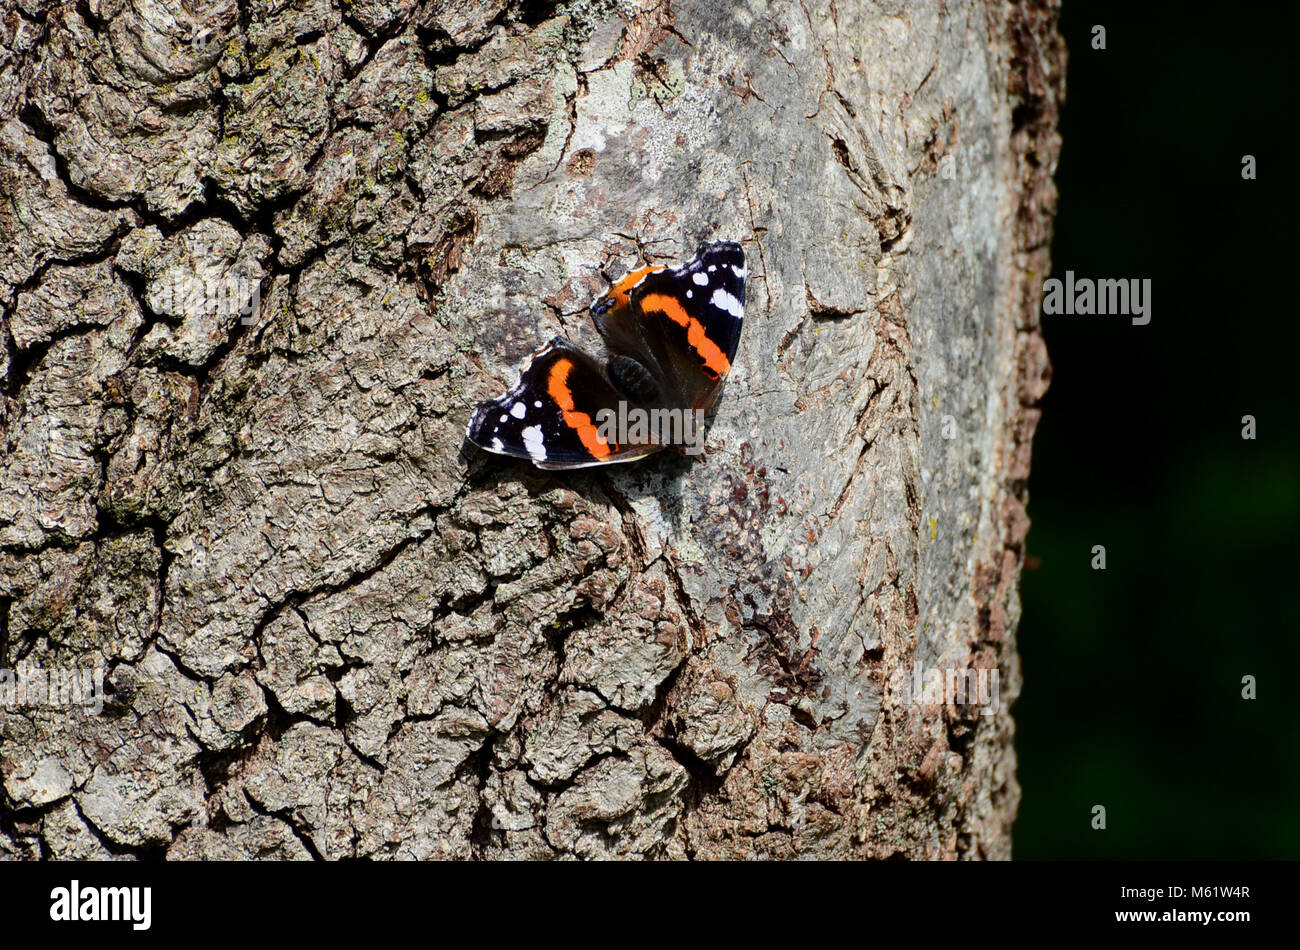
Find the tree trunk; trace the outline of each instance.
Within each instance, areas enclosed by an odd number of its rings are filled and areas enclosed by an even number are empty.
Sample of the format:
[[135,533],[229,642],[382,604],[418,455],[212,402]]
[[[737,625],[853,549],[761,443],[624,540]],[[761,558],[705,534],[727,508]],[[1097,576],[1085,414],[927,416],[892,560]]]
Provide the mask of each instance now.
[[[12,671],[0,714],[0,854],[39,857],[1008,857],[1018,798],[1010,705],[1020,687],[1015,641],[1030,442],[1049,368],[1035,317],[1051,222],[1063,56],[1054,0],[784,3],[443,0],[222,3],[193,15],[180,2],[15,0],[0,26],[0,303],[3,307],[0,503],[0,665]],[[467,446],[462,433],[474,405],[509,386],[527,354],[556,332],[590,343],[586,305],[624,268],[688,255],[712,238],[743,242],[749,269],[744,337],[701,458],[661,455],[635,464],[547,475]],[[17,692],[41,670],[103,672],[102,711]],[[980,703],[911,687],[983,669],[993,694]]]

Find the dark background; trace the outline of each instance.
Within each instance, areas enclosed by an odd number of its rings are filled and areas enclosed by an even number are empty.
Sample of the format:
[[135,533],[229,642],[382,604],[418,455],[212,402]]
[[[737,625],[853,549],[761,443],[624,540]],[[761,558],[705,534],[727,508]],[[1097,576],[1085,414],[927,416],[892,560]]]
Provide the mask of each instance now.
[[[1300,858],[1300,748],[1295,690],[1300,644],[1295,577],[1300,504],[1295,386],[1300,263],[1296,259],[1295,51],[1298,16],[1280,5],[1102,3],[1064,0],[1061,28],[1070,51],[1052,276],[1152,278],[1151,323],[1134,327],[1126,317],[1048,316],[1042,322],[1055,372],[1034,446],[1027,552],[1042,563],[1023,575],[1020,635],[1025,690],[1014,708],[1023,798],[1014,838],[1015,857]],[[1257,180],[1241,180],[1242,155],[1257,157]],[[1091,830],[1091,808],[1107,807],[1107,830]],[[1106,546],[1107,570],[1091,570],[1091,548]],[[1256,441],[1240,438],[1244,414],[1257,417]],[[1094,23],[1107,27],[1105,51],[1090,48]],[[1256,676],[1258,699],[1242,700],[1242,676]]]

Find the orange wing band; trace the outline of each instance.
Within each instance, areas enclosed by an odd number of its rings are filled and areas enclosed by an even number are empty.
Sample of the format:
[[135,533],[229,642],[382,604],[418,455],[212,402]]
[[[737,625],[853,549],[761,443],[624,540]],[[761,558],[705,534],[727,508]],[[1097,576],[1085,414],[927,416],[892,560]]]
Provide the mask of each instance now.
[[548,374],[548,393],[560,408],[564,422],[577,433],[579,439],[584,447],[593,457],[603,458],[611,454],[611,446],[601,438],[591,416],[583,412],[575,410],[575,404],[567,380],[574,364],[569,359],[561,359],[554,364]]
[[630,291],[648,275],[665,269],[661,266],[650,265],[639,269],[628,274],[612,286],[607,296],[612,297],[618,307],[628,307]]
[[714,342],[709,339],[701,323],[687,314],[679,302],[671,296],[660,294],[650,294],[641,299],[642,310],[661,312],[674,322],[687,329],[687,341],[703,359],[705,368],[713,372],[720,378],[729,373],[730,365],[728,358]]

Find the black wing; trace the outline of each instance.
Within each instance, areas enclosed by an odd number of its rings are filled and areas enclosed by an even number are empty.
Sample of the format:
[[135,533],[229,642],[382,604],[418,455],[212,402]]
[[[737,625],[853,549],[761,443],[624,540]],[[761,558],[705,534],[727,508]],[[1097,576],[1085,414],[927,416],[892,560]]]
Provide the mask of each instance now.
[[626,288],[627,277],[593,308],[593,319],[611,351],[641,361],[659,378],[666,405],[707,410],[718,397],[737,350],[743,322],[745,263],[741,245],[731,242],[719,242],[702,246],[693,260],[677,268],[646,269],[631,275],[637,281]]
[[604,409],[618,415],[620,400],[626,399],[614,388],[596,360],[558,335],[532,357],[515,386],[500,397],[480,403],[467,429],[467,439],[487,451],[528,460],[541,469],[565,469],[636,460],[661,449],[661,444],[619,444],[615,439],[617,424],[605,425]]

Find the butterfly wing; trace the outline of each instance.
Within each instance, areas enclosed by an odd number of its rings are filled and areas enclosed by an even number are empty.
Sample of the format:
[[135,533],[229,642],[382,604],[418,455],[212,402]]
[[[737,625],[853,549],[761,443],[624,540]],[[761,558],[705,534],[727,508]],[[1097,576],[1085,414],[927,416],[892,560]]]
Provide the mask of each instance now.
[[702,246],[692,260],[678,268],[651,267],[636,271],[619,281],[592,309],[593,319],[611,351],[646,363],[665,393],[664,403],[683,408],[707,410],[716,401],[738,347],[743,320],[745,265],[742,247],[734,242],[719,242]]
[[602,409],[618,414],[620,401],[627,401],[611,384],[598,361],[558,335],[532,357],[516,385],[502,396],[480,404],[468,426],[466,438],[487,451],[528,460],[541,469],[565,469],[636,460],[663,448],[656,443],[620,444],[604,436],[616,433],[616,426],[601,427],[605,419]]
[[592,316],[613,358],[601,363],[559,336],[532,357],[515,386],[501,397],[481,403],[467,427],[467,438],[485,450],[530,461],[541,469],[565,469],[636,460],[664,448],[653,423],[649,430],[611,426],[606,412],[619,421],[626,410],[708,410],[716,401],[736,353],[743,321],[745,266],[742,248],[731,241],[701,246],[694,259],[678,268],[649,266],[627,275],[592,307]]

